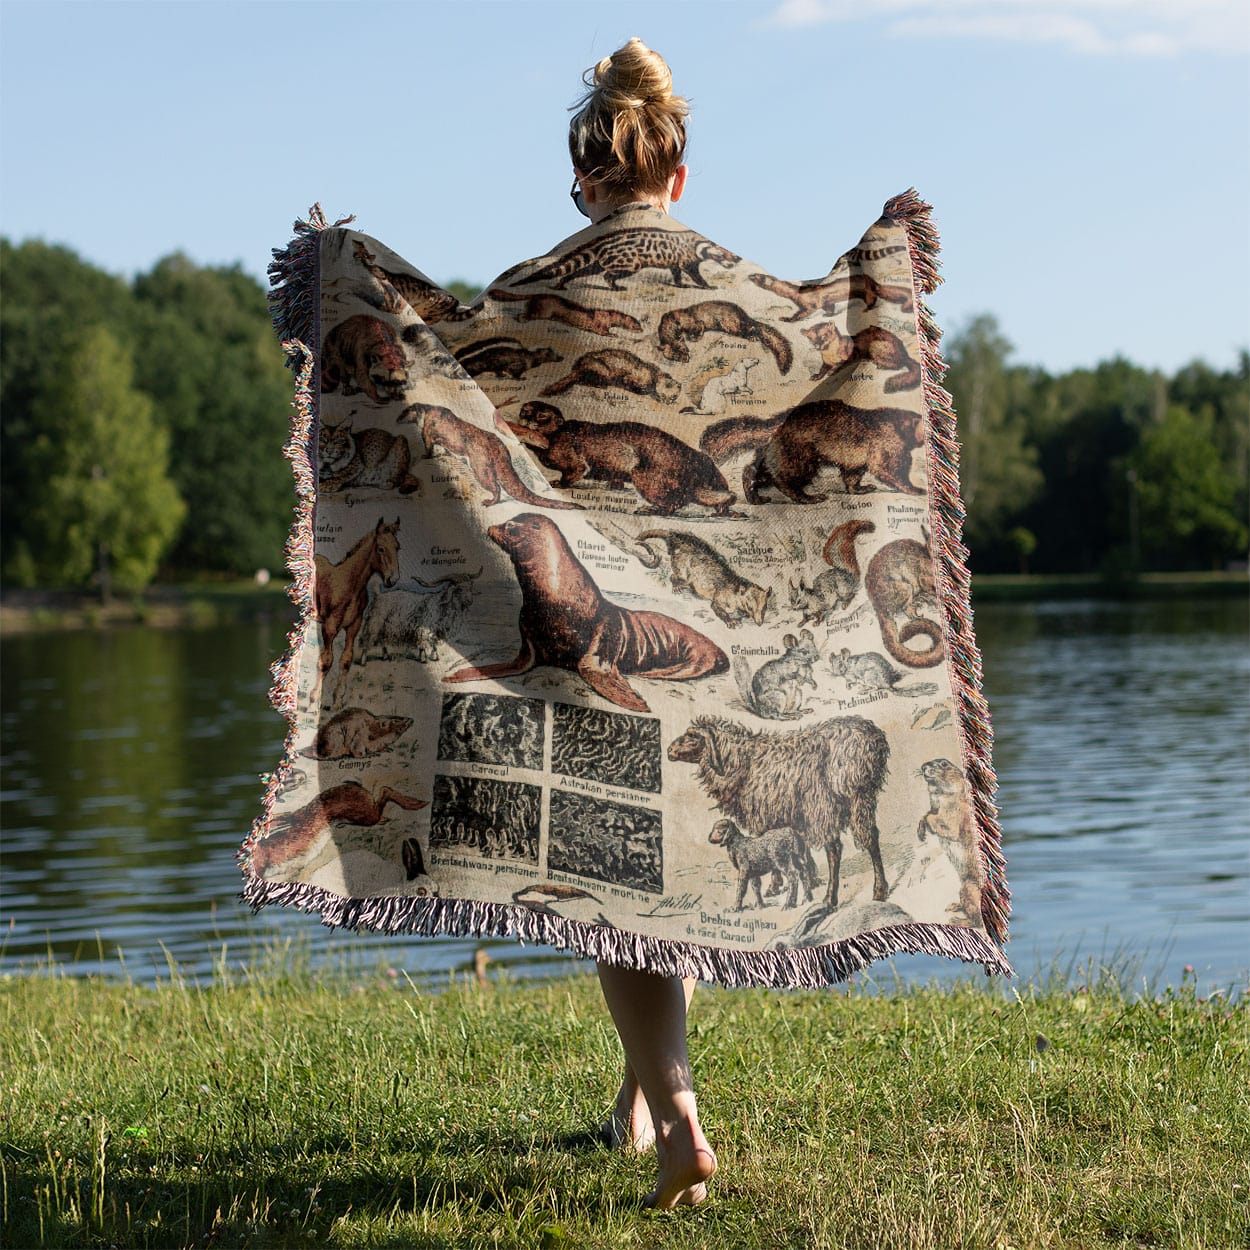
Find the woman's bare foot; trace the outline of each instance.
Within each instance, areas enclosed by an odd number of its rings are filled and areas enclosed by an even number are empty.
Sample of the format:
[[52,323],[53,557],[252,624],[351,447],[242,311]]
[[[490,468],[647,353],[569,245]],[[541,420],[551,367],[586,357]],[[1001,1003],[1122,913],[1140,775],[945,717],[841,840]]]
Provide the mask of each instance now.
[[655,1141],[660,1168],[657,1188],[644,1199],[644,1205],[660,1209],[697,1205],[707,1198],[706,1183],[717,1170],[717,1159],[696,1120],[682,1120],[663,1126]]
[[601,1136],[606,1145],[614,1149],[628,1149],[643,1154],[655,1144],[655,1132],[649,1108],[636,1080],[627,1075],[619,1091],[613,1108],[601,1130]]

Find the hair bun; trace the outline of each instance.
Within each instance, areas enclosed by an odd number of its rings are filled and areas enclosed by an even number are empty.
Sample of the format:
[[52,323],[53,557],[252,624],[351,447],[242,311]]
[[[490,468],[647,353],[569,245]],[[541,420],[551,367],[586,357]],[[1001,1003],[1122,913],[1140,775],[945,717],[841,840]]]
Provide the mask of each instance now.
[[634,37],[618,51],[598,62],[593,70],[593,78],[586,84],[607,95],[612,108],[640,108],[650,104],[666,105],[672,98],[672,74],[662,56],[648,48],[639,38]]

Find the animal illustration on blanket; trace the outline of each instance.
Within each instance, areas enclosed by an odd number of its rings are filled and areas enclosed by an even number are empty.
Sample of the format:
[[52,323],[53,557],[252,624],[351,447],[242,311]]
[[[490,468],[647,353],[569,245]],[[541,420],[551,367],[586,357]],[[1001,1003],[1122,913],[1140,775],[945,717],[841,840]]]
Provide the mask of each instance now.
[[324,679],[333,662],[334,645],[340,633],[345,637],[339,662],[340,678],[336,692],[341,692],[344,676],[352,664],[354,641],[361,627],[371,579],[376,575],[388,586],[394,586],[399,576],[399,518],[389,525],[380,517],[375,527],[360,538],[337,565],[319,553],[315,558],[314,618],[319,626],[321,637],[316,678],[310,693],[310,703],[315,706],[320,702]]
[[631,710],[648,711],[650,707],[625,679],[630,676],[686,681],[725,671],[729,662],[724,652],[700,632],[674,618],[654,612],[623,609],[605,598],[552,519],[538,514],[521,514],[504,523],[491,526],[486,533],[512,559],[521,588],[520,647],[512,661],[467,667],[446,675],[445,681],[458,682],[518,676],[542,664],[577,672],[597,693],[614,704]]
[[333,492],[350,489],[361,490],[393,490],[405,495],[419,491],[421,483],[410,471],[411,453],[406,439],[378,428],[353,429],[353,413],[333,426],[322,425],[317,445],[319,466],[318,487],[321,492]]
[[869,472],[889,489],[911,494],[923,494],[923,488],[910,483],[910,456],[923,442],[920,416],[913,412],[889,408],[866,410],[835,400],[817,400],[769,419],[731,418],[707,427],[700,445],[719,464],[744,449],[754,449],[755,455],[743,472],[743,491],[748,503],[764,503],[763,489],[772,485],[793,503],[822,503],[829,495],[808,490],[824,466],[837,466],[848,494],[866,493],[877,488],[861,480]]
[[875,724],[861,717],[835,718],[795,731],[772,733],[751,730],[726,718],[703,714],[668,746],[670,760],[696,764],[698,780],[719,809],[749,832],[761,833],[783,824],[796,829],[813,844],[825,846],[829,875],[824,907],[830,910],[837,907],[844,832],[849,828],[855,845],[870,855],[873,872],[873,899],[883,902],[888,892],[875,809],[885,780],[890,749],[885,733]]
[[300,618],[275,673],[274,702],[290,721],[283,760],[267,779],[263,809],[241,853],[247,900],[312,909],[328,924],[431,935],[513,936],[624,966],[739,985],[822,986],[896,951],[965,958],[1002,973],[1008,904],[960,525],[955,428],[927,298],[936,281],[937,240],[927,206],[910,192],[892,199],[859,240],[836,240],[803,283],[776,276],[648,204],[627,204],[494,278],[467,304],[426,277],[442,263],[436,249],[418,265],[354,225],[313,216],[274,258],[272,309],[297,382],[289,455],[298,498],[288,553]]
[[358,314],[332,327],[326,334],[321,353],[321,389],[323,393],[341,389],[345,397],[363,392],[375,405],[402,398],[408,379],[407,361],[403,347],[388,323],[376,317]]
[[630,484],[648,504],[636,510],[638,515],[657,514],[671,515],[694,503],[729,516],[736,498],[711,458],[659,427],[638,421],[590,422],[565,418],[559,407],[533,400],[521,407],[516,421],[507,424],[525,445],[535,450],[542,464],[560,473],[558,485],[565,488],[586,481],[602,482],[618,490]]
[[437,448],[463,459],[477,484],[488,494],[481,504],[486,507],[502,502],[504,494],[521,503],[555,509],[580,509],[581,505],[572,501],[547,498],[537,494],[522,482],[502,441],[490,432],[459,417],[446,406],[431,404],[408,405],[397,419],[398,424],[410,423],[417,426],[429,458]]
[[687,362],[691,359],[690,344],[710,332],[757,342],[771,353],[781,374],[788,373],[793,363],[793,349],[788,339],[778,331],[756,320],[737,305],[724,301],[707,301],[667,312],[660,320],[658,334],[661,354],[670,361]]
[[[716,615],[727,627],[734,628],[747,617],[759,626],[764,623],[771,592],[736,573],[729,563],[709,543],[695,535],[676,530],[648,530],[636,536],[640,545],[652,540],[663,541],[668,551],[672,588],[677,591],[688,591],[709,602]],[[659,567],[659,557],[645,558],[640,554],[639,558],[645,567]]]

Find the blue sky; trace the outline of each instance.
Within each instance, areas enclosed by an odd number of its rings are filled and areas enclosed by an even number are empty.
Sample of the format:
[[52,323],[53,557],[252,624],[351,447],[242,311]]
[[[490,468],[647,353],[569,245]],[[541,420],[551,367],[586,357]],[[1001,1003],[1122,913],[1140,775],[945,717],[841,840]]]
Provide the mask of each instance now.
[[310,202],[346,215],[436,278],[484,282],[517,260],[540,253],[581,224],[568,199],[567,115],[585,67],[636,33],[665,55],[692,107],[689,187],[678,217],[785,278],[816,277],[853,244],[889,196],[912,184],[935,205],[947,281],[931,302],[948,330],[980,311],[994,312],[1021,360],[1059,371],[1119,355],[1168,371],[1197,356],[1226,368],[1250,339],[1246,293],[1250,286],[1250,7],[1241,0],[674,0],[661,4],[539,0],[146,2],[0,0],[0,228],[10,238],[61,241],[108,270],[129,275],[177,249],[204,263],[240,263],[257,275]]

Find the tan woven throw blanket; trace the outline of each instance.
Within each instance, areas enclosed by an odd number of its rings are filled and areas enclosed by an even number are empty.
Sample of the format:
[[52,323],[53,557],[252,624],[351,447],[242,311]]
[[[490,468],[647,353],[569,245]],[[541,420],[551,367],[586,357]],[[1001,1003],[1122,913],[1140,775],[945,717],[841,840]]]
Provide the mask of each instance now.
[[503,275],[467,307],[377,240],[313,214],[273,264],[275,318],[299,376],[291,454],[301,501],[289,553],[302,618],[276,674],[274,700],[290,719],[288,746],[242,854],[246,901],[314,909],[327,924],[426,934],[507,934],[633,967],[736,984],[820,985],[893,952],[931,952],[1011,972],[1002,952],[1008,905],[993,797],[990,738],[969,609],[951,400],[941,388],[936,329],[920,299],[935,285],[937,242],[927,207],[911,191],[892,200],[861,240],[819,281],[783,282],[648,205],[630,205]]

